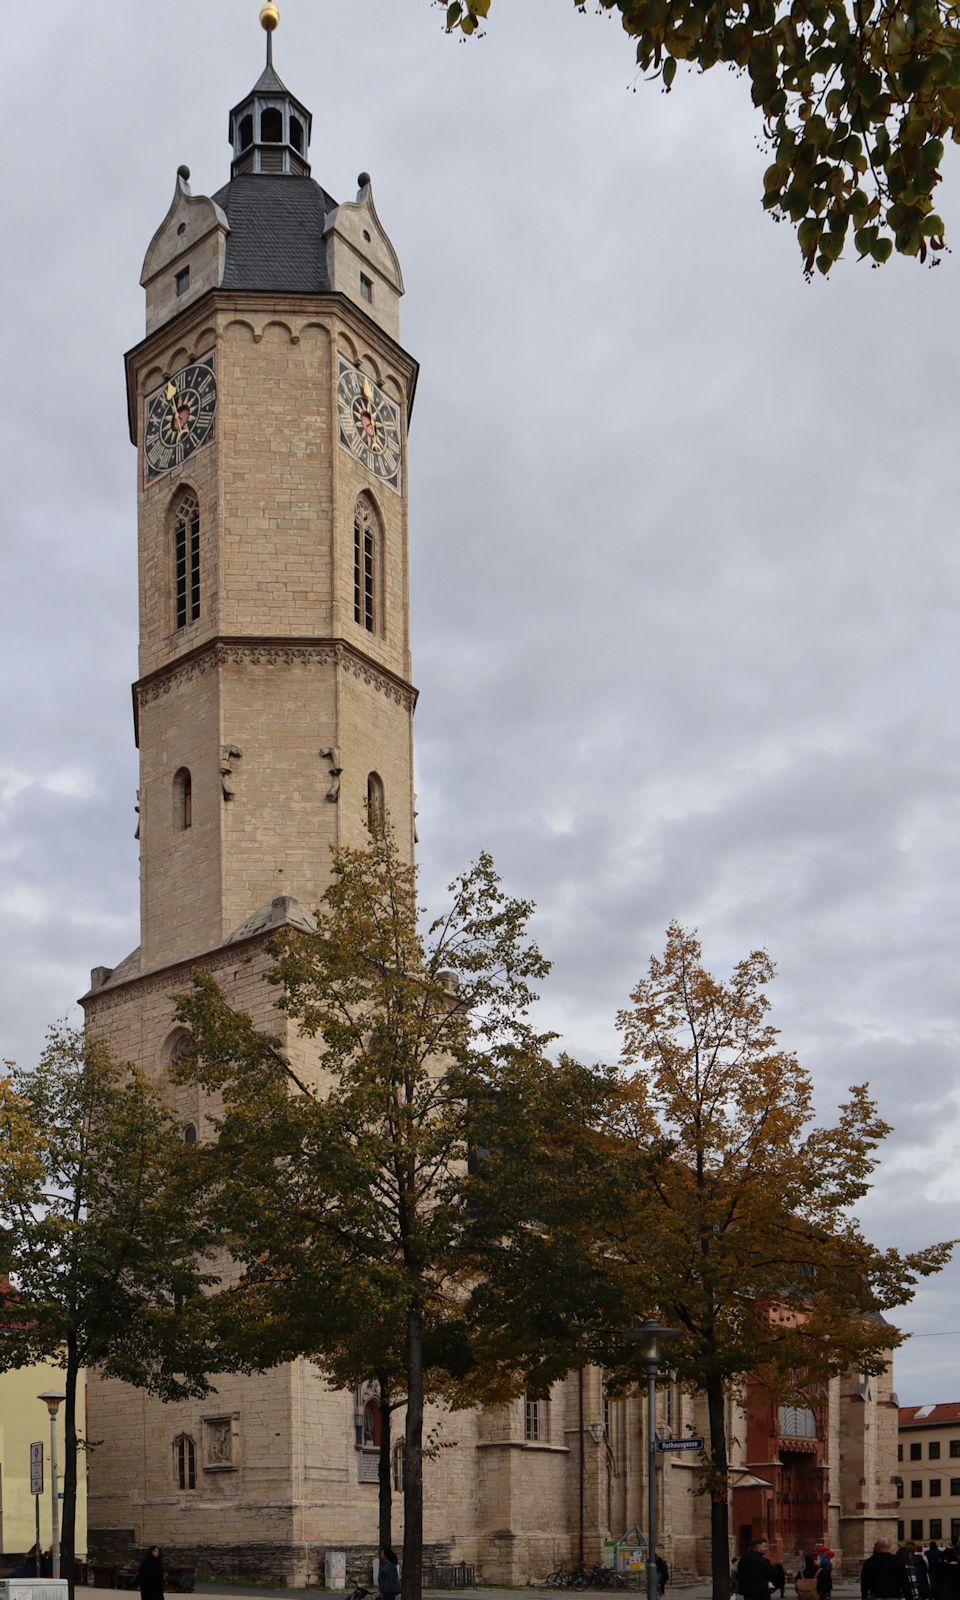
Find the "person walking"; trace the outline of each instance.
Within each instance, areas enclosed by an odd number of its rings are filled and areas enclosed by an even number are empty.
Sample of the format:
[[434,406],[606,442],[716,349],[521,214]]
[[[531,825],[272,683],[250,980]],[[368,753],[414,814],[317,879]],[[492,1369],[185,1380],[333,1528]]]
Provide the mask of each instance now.
[[773,1568],[767,1556],[768,1545],[766,1540],[759,1538],[753,1541],[748,1550],[741,1558],[737,1566],[736,1579],[737,1590],[744,1600],[769,1600],[770,1594],[774,1586]]
[[902,1600],[912,1600],[912,1593],[906,1566],[903,1560],[891,1553],[889,1539],[880,1539],[875,1542],[873,1553],[862,1565],[860,1577],[862,1600]]
[[658,1596],[662,1599],[669,1580],[669,1568],[665,1558],[659,1553],[655,1553],[655,1561],[657,1576]]
[[378,1594],[379,1600],[394,1600],[401,1590],[401,1585],[399,1573],[398,1559],[394,1551],[388,1547],[382,1547],[379,1552],[378,1579]]
[[141,1600],[164,1600],[164,1587],[162,1553],[159,1546],[153,1545],[142,1559],[135,1578],[135,1586],[139,1588]]
[[813,1554],[808,1553],[805,1558],[803,1567],[796,1575],[794,1587],[799,1600],[823,1600],[832,1593],[832,1576],[829,1568],[822,1565]]
[[929,1600],[932,1594],[929,1567],[926,1555],[921,1546],[908,1542],[904,1547],[905,1553],[912,1564],[916,1582],[916,1591],[918,1600]]
[[932,1589],[934,1600],[960,1600],[960,1556],[955,1546],[948,1546],[942,1551],[932,1585]]

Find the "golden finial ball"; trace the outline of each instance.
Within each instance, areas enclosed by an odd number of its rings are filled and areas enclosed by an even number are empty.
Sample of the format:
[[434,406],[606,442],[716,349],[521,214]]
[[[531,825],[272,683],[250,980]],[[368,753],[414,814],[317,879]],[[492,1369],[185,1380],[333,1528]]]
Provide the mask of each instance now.
[[280,18],[279,10],[276,4],[269,0],[261,8],[259,16],[260,24],[265,31],[272,32],[278,27]]

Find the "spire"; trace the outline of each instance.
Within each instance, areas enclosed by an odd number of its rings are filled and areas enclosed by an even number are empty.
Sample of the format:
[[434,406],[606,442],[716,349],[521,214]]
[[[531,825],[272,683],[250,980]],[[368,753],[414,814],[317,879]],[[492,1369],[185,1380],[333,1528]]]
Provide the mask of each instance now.
[[291,94],[277,74],[273,62],[273,34],[280,21],[278,6],[269,0],[260,9],[260,23],[266,33],[266,62],[263,72],[252,90],[230,113],[229,136],[233,148],[232,177],[244,174],[282,174],[309,177],[310,169],[307,157],[312,119],[309,111]]

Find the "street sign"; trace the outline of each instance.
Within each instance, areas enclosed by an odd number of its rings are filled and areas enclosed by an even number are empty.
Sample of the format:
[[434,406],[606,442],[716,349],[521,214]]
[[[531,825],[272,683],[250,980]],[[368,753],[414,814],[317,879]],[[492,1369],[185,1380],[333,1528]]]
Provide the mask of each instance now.
[[674,1451],[701,1451],[704,1447],[704,1439],[701,1435],[677,1439],[656,1440],[656,1449],[661,1452]]
[[44,1486],[44,1447],[42,1442],[32,1442],[30,1446],[30,1493],[34,1495],[42,1495]]

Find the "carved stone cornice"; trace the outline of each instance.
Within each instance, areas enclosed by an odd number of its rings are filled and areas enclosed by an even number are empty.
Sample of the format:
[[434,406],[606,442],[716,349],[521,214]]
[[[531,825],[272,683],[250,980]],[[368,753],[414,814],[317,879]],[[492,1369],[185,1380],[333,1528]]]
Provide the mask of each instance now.
[[367,684],[412,714],[417,701],[417,689],[342,639],[294,639],[282,637],[249,637],[245,638],[216,638],[147,675],[133,685],[135,710],[170,693],[175,685],[221,667],[249,665],[290,666],[332,664]]

